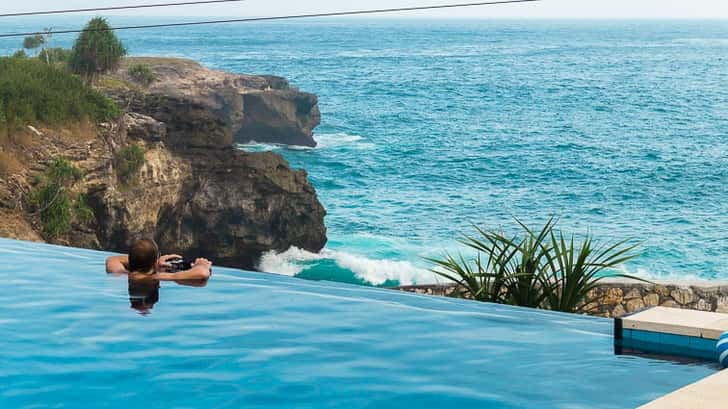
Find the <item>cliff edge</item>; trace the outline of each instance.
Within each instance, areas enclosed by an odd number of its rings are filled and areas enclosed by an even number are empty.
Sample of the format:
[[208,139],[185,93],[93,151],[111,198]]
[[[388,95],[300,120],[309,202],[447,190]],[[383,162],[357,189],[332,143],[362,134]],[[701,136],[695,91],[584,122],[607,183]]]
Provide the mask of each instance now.
[[[46,128],[39,123],[0,140],[0,151],[12,166],[5,166],[0,183],[0,236],[123,252],[136,237],[154,237],[165,252],[176,252],[190,257],[202,255],[224,266],[255,269],[260,256],[267,251],[283,251],[294,246],[314,252],[320,251],[326,243],[325,212],[304,170],[292,170],[280,154],[269,153],[248,153],[235,149],[235,142],[286,136],[290,142],[312,141],[312,131],[319,121],[316,97],[293,89],[281,78],[237,75],[208,70],[191,61],[171,59],[137,58],[126,60],[125,65],[142,62],[154,68],[158,79],[149,86],[140,86],[128,78],[124,67],[112,76],[102,79],[98,88],[117,102],[124,112],[117,122]],[[58,157],[64,158],[80,170],[82,177],[71,187],[92,211],[93,217],[73,221],[69,230],[58,237],[49,238],[44,232],[39,210],[32,202],[33,191],[37,189],[38,179]],[[144,159],[131,178],[119,156],[130,148],[139,150]]]
[[170,137],[168,143],[179,145],[223,146],[235,143],[262,142],[314,147],[313,129],[319,125],[321,117],[316,96],[291,87],[285,78],[270,76],[257,76],[234,74],[204,68],[194,61],[168,58],[127,58],[113,78],[123,83],[133,82],[128,73],[128,67],[140,64],[151,67],[157,80],[142,90],[138,88],[111,87],[106,90],[123,106],[128,106],[133,112],[142,112],[168,125]]

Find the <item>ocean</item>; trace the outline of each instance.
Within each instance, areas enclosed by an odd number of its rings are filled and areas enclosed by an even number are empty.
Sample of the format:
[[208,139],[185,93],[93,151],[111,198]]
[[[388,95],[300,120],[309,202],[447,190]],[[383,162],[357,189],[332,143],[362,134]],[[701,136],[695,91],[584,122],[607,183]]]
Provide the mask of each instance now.
[[[604,242],[631,238],[642,243],[642,255],[624,266],[624,271],[650,278],[693,279],[728,279],[728,26],[720,21],[605,21],[401,20],[320,20],[126,31],[118,33],[132,55],[161,55],[195,59],[207,67],[243,73],[281,75],[299,88],[319,95],[323,121],[316,134],[319,148],[296,149],[260,144],[241,146],[245,150],[274,150],[285,156],[295,168],[306,168],[328,213],[329,245],[320,255],[294,249],[282,254],[267,254],[260,269],[308,278],[378,285],[428,283],[436,281],[425,258],[461,251],[456,239],[474,231],[474,226],[516,232],[514,217],[537,227],[554,215],[565,232],[590,233]],[[4,20],[1,32],[80,27],[87,17]],[[189,20],[185,18],[110,17],[112,25]],[[0,54],[11,54],[23,39],[0,39]],[[53,46],[70,46],[73,36],[55,35]]]

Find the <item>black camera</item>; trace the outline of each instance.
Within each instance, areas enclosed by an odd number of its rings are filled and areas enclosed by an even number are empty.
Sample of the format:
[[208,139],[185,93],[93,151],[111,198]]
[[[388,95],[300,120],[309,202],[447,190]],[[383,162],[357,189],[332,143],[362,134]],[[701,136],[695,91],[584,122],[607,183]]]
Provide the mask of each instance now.
[[192,267],[192,262],[182,259],[176,259],[167,261],[169,272],[176,273],[182,271],[190,270]]

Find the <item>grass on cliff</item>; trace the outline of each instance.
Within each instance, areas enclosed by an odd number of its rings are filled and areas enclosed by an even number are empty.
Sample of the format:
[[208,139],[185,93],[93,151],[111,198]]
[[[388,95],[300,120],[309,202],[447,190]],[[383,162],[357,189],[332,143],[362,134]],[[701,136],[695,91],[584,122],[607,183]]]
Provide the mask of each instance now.
[[157,76],[153,69],[149,65],[137,63],[132,65],[127,69],[127,73],[131,79],[140,84],[147,87],[149,86],[157,80]]
[[43,234],[46,239],[53,239],[62,236],[70,231],[71,224],[74,219],[83,222],[87,222],[93,218],[93,212],[88,205],[84,195],[73,195],[72,186],[82,178],[82,172],[65,159],[55,159],[46,170],[45,174],[36,178],[35,187],[31,193],[31,201],[40,217],[43,228]]
[[470,260],[461,255],[456,257],[448,255],[441,259],[429,259],[437,266],[431,271],[459,285],[459,290],[453,295],[482,301],[574,313],[588,313],[596,307],[600,299],[592,297],[593,291],[601,281],[608,277],[618,277],[642,280],[628,275],[609,273],[613,269],[637,256],[634,251],[638,245],[628,245],[626,241],[599,246],[589,233],[580,241],[557,230],[555,221],[551,219],[539,230],[534,230],[518,221],[522,233],[512,236],[507,236],[501,232],[478,229],[478,236],[465,236],[460,242],[477,255]]
[[97,122],[111,120],[120,114],[118,107],[109,99],[89,87],[77,76],[58,65],[49,65],[39,59],[2,57],[0,61],[0,119],[0,127],[12,131],[12,128],[34,123],[41,123],[49,125],[61,125],[67,122],[89,120]]
[[131,183],[141,169],[145,162],[145,151],[139,144],[133,144],[119,150],[115,156],[115,166],[117,174],[122,183],[127,184]]

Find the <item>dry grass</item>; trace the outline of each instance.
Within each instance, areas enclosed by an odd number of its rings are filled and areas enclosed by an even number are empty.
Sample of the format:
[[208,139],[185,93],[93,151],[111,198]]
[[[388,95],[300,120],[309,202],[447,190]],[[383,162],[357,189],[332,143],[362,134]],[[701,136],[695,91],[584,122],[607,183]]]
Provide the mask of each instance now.
[[9,175],[14,174],[22,170],[22,165],[18,160],[15,155],[9,153],[4,151],[0,151],[0,176],[5,176]]
[[83,120],[81,121],[68,124],[58,131],[64,141],[73,142],[87,142],[95,139],[98,135],[96,127],[90,120]]

